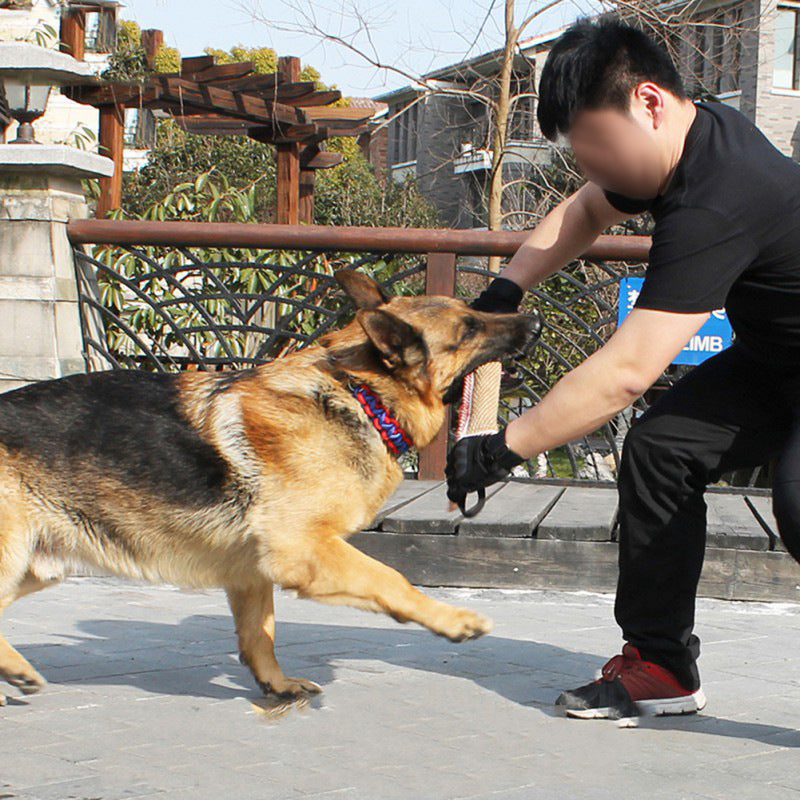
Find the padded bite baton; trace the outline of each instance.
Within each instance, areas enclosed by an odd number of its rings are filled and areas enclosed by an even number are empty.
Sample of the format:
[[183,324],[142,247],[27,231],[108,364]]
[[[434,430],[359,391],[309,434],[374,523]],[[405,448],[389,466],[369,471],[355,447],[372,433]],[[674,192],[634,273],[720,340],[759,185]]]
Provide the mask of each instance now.
[[[467,436],[496,433],[499,429],[497,424],[502,366],[500,362],[496,361],[482,365],[464,378],[463,391],[459,411],[456,435],[457,440]],[[485,489],[481,487],[477,490],[478,500],[472,508],[466,509],[466,495],[457,502],[460,510],[465,517],[473,517],[481,511],[485,502]]]

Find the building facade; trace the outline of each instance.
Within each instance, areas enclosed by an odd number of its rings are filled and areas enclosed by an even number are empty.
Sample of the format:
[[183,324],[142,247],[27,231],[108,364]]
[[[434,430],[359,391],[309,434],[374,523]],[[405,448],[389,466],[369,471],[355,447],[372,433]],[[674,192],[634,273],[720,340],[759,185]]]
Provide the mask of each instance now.
[[[116,42],[118,15],[121,4],[115,0],[0,0],[0,42],[26,41],[58,49],[65,16],[73,10],[80,10],[83,44],[82,52],[76,56],[91,65],[99,76],[107,67]],[[96,135],[99,123],[97,108],[75,102],[55,90],[49,97],[45,114],[35,124],[36,139],[43,143],[60,143],[77,144],[86,149],[97,150]],[[149,147],[154,140],[155,132],[153,116],[150,112],[139,113],[137,109],[125,109],[125,170],[137,168],[145,162]],[[0,123],[0,143],[14,137],[15,129],[13,123],[4,129]]]
[[[423,75],[420,84],[407,86],[375,98],[389,105],[386,173],[397,182],[409,176],[417,178],[421,190],[439,209],[443,224],[458,228],[486,228],[486,191],[492,159],[491,114],[486,101],[497,96],[497,80],[503,51],[498,50]],[[546,35],[523,40],[513,65],[509,143],[503,162],[504,182],[523,180],[537,165],[549,160],[550,145],[541,136],[535,124],[536,82],[550,43],[561,33],[559,29]]]
[[[751,119],[783,153],[800,161],[800,0],[694,0],[664,4],[659,9],[665,22],[661,31],[691,95],[731,104]],[[486,188],[492,160],[490,118],[481,97],[490,96],[499,71],[502,51],[496,51],[423,75],[419,84],[410,85],[376,98],[389,104],[386,172],[394,180],[415,176],[422,192],[438,207],[444,224],[461,228],[486,226]],[[522,185],[553,155],[552,145],[542,138],[535,119],[536,90],[543,65],[553,41],[562,33],[563,29],[521,41],[515,62],[512,95],[516,100],[512,116],[510,139],[503,162],[503,181],[513,187]],[[526,227],[526,208],[515,214],[507,208],[509,227]],[[522,191],[512,191],[512,205],[536,202]]]

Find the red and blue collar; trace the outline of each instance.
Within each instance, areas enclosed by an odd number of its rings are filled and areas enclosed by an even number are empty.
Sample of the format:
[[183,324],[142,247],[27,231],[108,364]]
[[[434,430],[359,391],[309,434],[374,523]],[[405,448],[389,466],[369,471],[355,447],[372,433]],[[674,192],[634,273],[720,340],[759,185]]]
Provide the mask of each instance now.
[[350,385],[351,391],[381,436],[388,449],[394,456],[398,457],[408,451],[414,445],[411,437],[407,434],[374,392],[364,382]]

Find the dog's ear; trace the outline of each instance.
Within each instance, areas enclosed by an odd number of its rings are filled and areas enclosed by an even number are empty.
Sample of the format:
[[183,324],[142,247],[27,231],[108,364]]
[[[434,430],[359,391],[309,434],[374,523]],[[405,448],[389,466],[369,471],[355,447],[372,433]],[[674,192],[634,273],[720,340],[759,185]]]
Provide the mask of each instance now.
[[423,338],[414,327],[390,312],[380,309],[358,311],[356,317],[372,343],[377,348],[386,367],[390,369],[397,369],[401,367],[423,367],[427,361],[427,347]]
[[364,273],[353,269],[345,268],[336,271],[335,277],[342,288],[354,301],[357,307],[361,309],[373,309],[388,302],[391,298],[376,281]]

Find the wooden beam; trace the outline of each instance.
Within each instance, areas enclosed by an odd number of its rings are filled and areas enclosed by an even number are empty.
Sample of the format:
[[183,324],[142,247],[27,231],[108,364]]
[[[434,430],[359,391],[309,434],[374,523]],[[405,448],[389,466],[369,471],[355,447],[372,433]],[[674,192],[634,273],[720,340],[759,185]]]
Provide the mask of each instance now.
[[221,135],[247,135],[252,125],[251,121],[240,119],[233,119],[213,114],[185,115],[175,114],[172,119],[187,131],[199,133]]
[[184,57],[181,60],[181,74],[186,74],[200,71],[206,69],[215,65],[215,57],[212,55],[200,55],[202,56]]
[[294,106],[308,107],[325,106],[340,99],[342,94],[337,90],[331,91],[315,91],[292,99],[290,94],[282,94],[282,87],[278,88],[278,99],[283,101],[284,97]]
[[258,96],[237,92],[232,92],[223,88],[172,77],[156,76],[152,80],[160,85],[163,99],[177,104],[183,108],[194,108],[226,113],[234,117],[248,117],[263,124],[278,122],[290,125],[297,123],[304,124],[310,121],[304,111],[285,104],[268,101]]
[[83,60],[85,53],[85,34],[86,18],[85,11],[80,9],[72,9],[68,7],[63,9],[60,26],[60,49],[78,60]]
[[249,75],[254,72],[256,64],[250,60],[246,62],[238,62],[226,64],[216,64],[205,69],[188,72],[182,71],[180,77],[184,79],[200,82],[227,81],[241,78]]
[[62,87],[62,92],[74,102],[98,107],[102,105],[118,105],[130,108],[143,106],[158,99],[161,93],[160,86],[148,84],[145,88],[138,84],[129,83],[114,83],[109,85],[93,85],[89,84],[66,86]]
[[124,108],[117,106],[102,106],[99,110],[99,153],[111,158],[114,163],[114,172],[112,176],[99,178],[100,190],[100,196],[97,203],[96,216],[100,218],[105,217],[109,211],[119,207],[121,203],[121,194],[123,162],[124,128]]
[[307,112],[309,117],[318,122],[327,122],[331,121],[344,124],[346,122],[352,123],[353,125],[364,124],[374,116],[374,111],[362,108],[340,107],[330,107],[326,106],[309,108]]
[[239,78],[226,81],[225,87],[233,91],[251,91],[255,93],[272,90],[279,84],[279,78],[276,73],[270,73],[266,74],[254,74]]
[[266,142],[269,144],[289,144],[293,142],[298,143],[306,140],[317,132],[317,126],[313,124],[307,125],[275,125],[252,127],[249,134],[250,138],[254,139],[258,142]]
[[328,135],[326,138],[337,136],[348,137],[357,137],[365,133],[369,133],[369,126],[363,126],[352,128],[350,127],[340,128],[334,125],[330,125],[327,129]]
[[301,150],[300,155],[300,164],[302,170],[309,169],[324,169],[336,166],[343,161],[343,154],[336,152],[319,150],[318,145],[308,145]]
[[[453,253],[463,255],[514,255],[529,235],[529,231],[492,231],[469,229],[437,229],[394,227],[345,226],[291,226],[268,224],[210,223],[187,221],[88,220],[74,219],[68,225],[69,238],[76,244],[117,244],[216,247],[241,247],[263,249],[305,249],[309,250],[360,251],[375,253]],[[639,263],[647,261],[652,242],[651,237],[638,235],[601,235],[581,256],[591,260]]]

